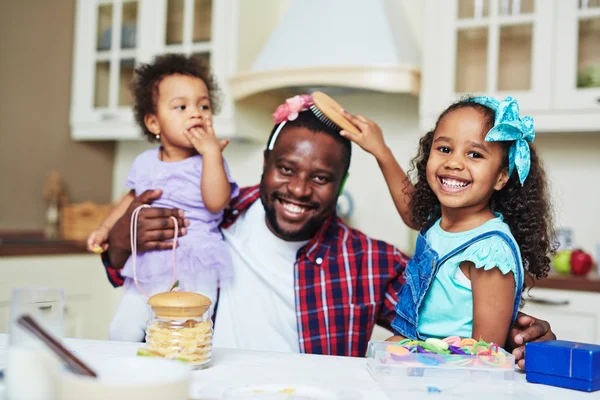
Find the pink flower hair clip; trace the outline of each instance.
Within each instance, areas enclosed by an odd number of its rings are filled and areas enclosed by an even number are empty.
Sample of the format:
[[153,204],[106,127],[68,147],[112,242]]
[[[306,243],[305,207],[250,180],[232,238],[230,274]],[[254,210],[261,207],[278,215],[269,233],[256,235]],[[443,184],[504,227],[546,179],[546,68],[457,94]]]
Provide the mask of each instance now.
[[291,98],[286,99],[285,103],[284,103],[277,107],[277,108],[273,114],[274,124],[279,124],[285,121],[292,121],[296,119],[301,111],[307,110],[314,104],[311,94],[303,94],[301,95],[297,95]]

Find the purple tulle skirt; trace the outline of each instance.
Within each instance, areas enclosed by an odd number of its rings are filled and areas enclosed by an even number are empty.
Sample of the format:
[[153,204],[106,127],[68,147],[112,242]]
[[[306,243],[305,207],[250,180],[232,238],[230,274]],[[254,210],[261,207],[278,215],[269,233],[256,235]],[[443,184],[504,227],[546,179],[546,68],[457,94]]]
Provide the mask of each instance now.
[[[210,234],[205,233],[201,235],[195,234],[184,236],[178,239],[179,246],[175,249],[176,265],[176,278],[179,282],[179,286],[181,290],[197,292],[203,292],[205,288],[212,287],[217,288],[221,282],[230,281],[232,274],[232,264],[230,254],[220,233]],[[171,288],[173,272],[173,250],[161,250],[138,253],[136,259],[136,269],[138,282],[143,290],[155,292],[167,291]],[[122,276],[133,279],[133,266],[131,255],[122,270]]]

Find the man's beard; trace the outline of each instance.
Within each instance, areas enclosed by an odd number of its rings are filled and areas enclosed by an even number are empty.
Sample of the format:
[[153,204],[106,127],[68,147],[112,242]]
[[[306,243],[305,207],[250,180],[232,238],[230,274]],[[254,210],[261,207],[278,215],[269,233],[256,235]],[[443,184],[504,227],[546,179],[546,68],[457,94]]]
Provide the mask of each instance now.
[[[325,219],[321,219],[317,216],[310,218],[301,228],[292,231],[283,229],[279,224],[277,220],[274,202],[277,201],[278,196],[277,192],[272,193],[269,199],[261,181],[260,196],[265,212],[267,220],[276,235],[280,238],[287,241],[301,241],[311,239],[321,226]],[[319,209],[321,204],[313,203],[314,209]],[[285,196],[279,194],[279,198],[285,199]]]

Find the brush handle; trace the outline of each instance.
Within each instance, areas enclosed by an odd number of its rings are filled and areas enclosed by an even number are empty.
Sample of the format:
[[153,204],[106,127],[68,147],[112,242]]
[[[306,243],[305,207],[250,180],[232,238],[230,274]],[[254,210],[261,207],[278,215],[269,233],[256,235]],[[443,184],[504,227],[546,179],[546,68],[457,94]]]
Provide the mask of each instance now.
[[34,335],[49,347],[59,358],[65,362],[72,371],[78,374],[93,377],[97,377],[97,374],[82,361],[66,348],[45,330],[29,315],[25,315],[17,318],[17,323],[26,330]]

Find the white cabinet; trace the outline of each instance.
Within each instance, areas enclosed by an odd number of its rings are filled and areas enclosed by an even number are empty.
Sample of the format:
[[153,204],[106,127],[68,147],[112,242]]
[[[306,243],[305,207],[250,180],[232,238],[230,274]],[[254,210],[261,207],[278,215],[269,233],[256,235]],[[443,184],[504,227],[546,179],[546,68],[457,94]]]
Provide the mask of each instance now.
[[579,342],[600,344],[600,307],[600,293],[535,288],[525,292],[525,304],[523,311],[528,314],[549,322],[558,339]]
[[562,0],[556,2],[557,12],[560,17],[556,32],[556,50],[555,55],[556,75],[561,78],[556,80],[556,95],[554,99],[556,109],[575,110],[586,110],[600,114],[600,0]]
[[7,332],[11,294],[13,288],[37,285],[63,289],[65,294],[65,337],[69,337],[93,339],[108,339],[108,327],[120,298],[121,291],[114,289],[108,282],[100,258],[96,255],[74,255],[70,256],[0,257],[0,267],[3,273],[3,279],[0,283],[0,332]]
[[133,77],[135,66],[141,62],[149,62],[156,55],[168,52],[175,52],[195,55],[209,63],[223,92],[224,103],[220,114],[214,118],[215,131],[218,135],[229,138],[239,136],[235,128],[233,103],[226,101],[231,98],[226,80],[234,73],[236,60],[237,24],[237,0],[77,0],[76,11],[75,37],[70,121],[72,138],[80,140],[142,139],[140,128],[135,125],[131,108],[132,100],[129,90],[129,85]]
[[[432,129],[439,114],[449,105],[463,95],[488,95],[500,99],[509,95],[518,99],[523,114],[533,116],[537,131],[600,131],[600,88],[581,88],[576,84],[579,70],[589,73],[595,65],[600,86],[600,8],[589,8],[600,3],[596,0],[426,0],[424,12],[424,32],[422,86],[420,103],[421,129],[426,130]],[[579,7],[584,3],[588,5],[587,10]]]

